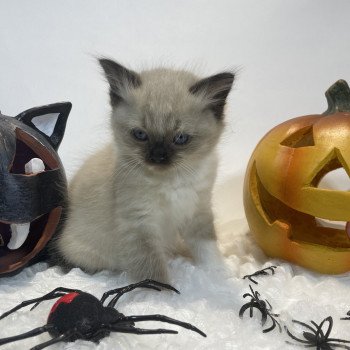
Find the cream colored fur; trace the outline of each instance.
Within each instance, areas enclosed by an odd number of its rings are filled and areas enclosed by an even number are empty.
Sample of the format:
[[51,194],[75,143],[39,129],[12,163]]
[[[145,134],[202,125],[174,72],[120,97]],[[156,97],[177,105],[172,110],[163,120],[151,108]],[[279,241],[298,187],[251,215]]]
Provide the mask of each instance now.
[[[215,148],[223,127],[222,121],[217,121],[209,110],[205,110],[206,96],[189,94],[189,87],[199,79],[188,72],[161,69],[140,73],[142,86],[134,89],[124,81],[119,92],[124,100],[112,107],[111,123],[115,138],[106,147],[90,157],[83,165],[70,184],[70,210],[64,230],[56,243],[58,251],[67,263],[92,272],[104,269],[130,272],[135,279],[151,278],[165,282],[169,281],[167,262],[169,255],[182,253],[183,247],[188,250],[196,262],[213,265],[220,261],[220,255],[217,248],[211,206],[211,192],[216,177],[217,159]],[[135,127],[143,127],[148,133],[158,135],[171,135],[176,130],[185,131],[193,137],[187,146],[177,147],[173,162],[167,167],[149,164],[144,161],[145,150],[139,141],[135,141],[130,134],[130,130]]]

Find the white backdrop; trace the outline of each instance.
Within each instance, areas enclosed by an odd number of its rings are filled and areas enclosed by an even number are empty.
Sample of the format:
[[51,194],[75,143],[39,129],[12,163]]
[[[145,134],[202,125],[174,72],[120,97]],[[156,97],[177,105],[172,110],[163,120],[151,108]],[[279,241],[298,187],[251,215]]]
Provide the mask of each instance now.
[[234,90],[229,99],[227,132],[220,145],[221,161],[220,179],[229,179],[232,192],[224,190],[227,200],[223,209],[231,218],[242,217],[241,190],[242,180],[247,161],[256,143],[274,125],[294,116],[321,112],[326,109],[325,90],[339,78],[350,79],[350,38],[349,27],[350,1],[346,0],[255,0],[178,0],[174,1],[154,0],[145,1],[129,0],[77,0],[73,1],[29,0],[0,1],[0,108],[3,114],[15,115],[25,109],[44,104],[67,100],[73,102],[73,106],[60,154],[70,178],[85,156],[108,139],[108,104],[107,87],[95,58],[99,55],[109,56],[136,70],[162,64],[177,67],[195,68],[199,74],[207,75],[231,68],[239,70]]
[[[136,70],[162,64],[177,67],[195,67],[198,74],[207,75],[231,68],[239,70],[235,87],[229,98],[227,113],[228,128],[220,145],[221,165],[215,200],[222,232],[221,246],[231,276],[224,278],[214,270],[214,274],[181,258],[169,262],[173,284],[181,290],[181,296],[163,292],[159,295],[141,290],[124,297],[118,305],[125,314],[150,314],[159,312],[194,324],[209,334],[206,339],[181,329],[179,336],[154,336],[112,335],[104,339],[97,348],[102,350],[119,349],[287,349],[285,333],[274,332],[263,334],[257,317],[240,321],[237,310],[248,301],[241,296],[248,291],[249,282],[240,278],[272,263],[279,266],[274,276],[259,278],[258,290],[262,298],[270,301],[282,325],[286,323],[295,334],[291,318],[307,322],[312,319],[319,323],[330,314],[334,320],[333,338],[349,339],[349,321],[339,321],[349,309],[349,273],[339,277],[317,275],[287,263],[266,258],[248,233],[242,204],[242,182],[247,161],[257,142],[273,126],[294,116],[322,112],[326,109],[325,90],[339,78],[350,80],[350,0],[188,0],[0,0],[0,110],[7,115],[15,115],[27,108],[67,100],[74,104],[59,152],[70,178],[88,154],[108,140],[108,89],[96,61],[98,55],[109,56]],[[15,277],[0,279],[0,314],[24,300],[40,296],[60,284],[67,287],[78,287],[99,296],[108,289],[127,284],[126,275],[106,271],[90,276],[75,268],[66,275],[61,270],[40,264],[24,270]],[[31,312],[25,308],[1,322],[0,339],[44,325],[51,302],[47,301]],[[47,334],[9,345],[5,349],[29,348],[50,338]],[[97,349],[96,344],[79,341],[73,344],[61,344],[51,349]],[[160,324],[144,325],[152,329]]]

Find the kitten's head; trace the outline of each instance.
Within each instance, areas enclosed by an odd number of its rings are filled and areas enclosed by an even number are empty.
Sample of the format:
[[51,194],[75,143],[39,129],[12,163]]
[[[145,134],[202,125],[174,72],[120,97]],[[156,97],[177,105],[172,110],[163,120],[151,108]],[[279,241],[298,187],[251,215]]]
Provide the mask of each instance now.
[[110,86],[110,101],[112,108],[112,127],[120,156],[129,159],[131,163],[145,166],[152,170],[193,167],[215,148],[224,125],[223,120],[224,105],[234,79],[234,74],[230,72],[224,72],[207,78],[201,79],[189,72],[179,70],[163,69],[155,69],[136,73],[109,59],[99,59]]

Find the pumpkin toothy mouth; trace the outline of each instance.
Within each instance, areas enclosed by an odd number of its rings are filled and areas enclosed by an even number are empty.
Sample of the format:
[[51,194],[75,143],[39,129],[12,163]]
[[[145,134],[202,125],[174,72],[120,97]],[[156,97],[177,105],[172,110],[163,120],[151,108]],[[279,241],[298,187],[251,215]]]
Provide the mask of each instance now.
[[328,220],[326,219],[315,217],[316,223],[319,227],[325,227],[342,230],[346,230],[347,226],[347,222],[341,221]]
[[[251,194],[260,215],[270,226],[279,223],[289,228],[289,239],[298,242],[303,242],[337,248],[342,248],[346,249],[350,248],[350,240],[345,228],[342,227],[343,222],[334,221],[330,221],[324,218],[318,218],[294,209],[290,207],[269,193],[262,183],[257,172],[255,164],[252,168],[250,183]],[[339,224],[339,228],[334,226]]]

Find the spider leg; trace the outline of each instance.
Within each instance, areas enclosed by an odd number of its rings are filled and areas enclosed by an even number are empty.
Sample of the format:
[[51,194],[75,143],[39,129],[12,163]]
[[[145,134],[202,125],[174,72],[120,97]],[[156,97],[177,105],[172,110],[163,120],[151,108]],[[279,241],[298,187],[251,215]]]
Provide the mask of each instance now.
[[[285,341],[287,344],[295,346],[307,348],[310,347],[315,347],[315,345],[313,344],[309,345],[297,344],[293,342],[287,341]],[[316,349],[318,350],[318,348]]]
[[249,315],[251,319],[253,316],[253,305],[251,305],[249,309]]
[[333,338],[328,338],[327,341],[332,342],[337,342],[346,343],[350,344],[350,341],[346,340],[339,339]]
[[102,304],[104,303],[108,296],[115,294],[116,294],[113,299],[109,302],[107,306],[112,307],[114,307],[119,299],[122,295],[133,290],[137,288],[146,288],[153,289],[159,291],[161,291],[161,287],[162,288],[174,291],[178,294],[180,294],[180,292],[176,289],[168,284],[166,284],[152,280],[148,279],[127,286],[115,289],[105,292],[100,300]]
[[49,324],[42,327],[39,327],[25,333],[18,335],[0,339],[0,345],[3,345],[8,343],[13,342],[31,337],[41,334],[50,330],[53,326]]
[[255,277],[255,274],[251,274],[253,275],[247,275],[243,276],[243,279],[247,279],[246,278],[250,281],[255,284],[257,284],[259,283],[252,278]]
[[[249,288],[253,296],[254,294],[255,296],[255,291],[253,289],[251,285],[249,285]],[[258,292],[257,291],[257,293],[258,293]]]
[[132,327],[128,327],[120,325],[116,325],[110,324],[111,325],[106,325],[105,324],[104,329],[111,331],[123,333],[132,333],[141,335],[142,334],[178,334],[178,332],[174,330],[162,329],[145,329]]
[[245,293],[243,296],[243,298],[246,298],[248,296],[252,298],[254,297],[249,293]]
[[274,273],[275,275],[275,269],[277,269],[277,266],[273,265],[264,269],[266,270],[270,270],[273,276]]
[[263,333],[267,333],[271,331],[276,327],[276,323],[273,321],[271,326],[263,330]]
[[268,307],[266,307],[267,312],[268,311],[272,311],[272,306],[269,302],[269,301],[265,299],[265,303],[266,303]]
[[72,336],[79,335],[81,334],[75,330],[77,329],[73,329],[68,331],[63,334],[59,335],[59,336],[52,339],[43,343],[37,345],[30,349],[31,350],[40,350],[45,348],[49,346],[57,343],[63,341],[69,340]]
[[[333,325],[333,318],[330,316],[329,316],[322,321],[318,327],[319,328],[318,330],[320,334],[326,338],[328,338],[332,329]],[[325,334],[323,334],[322,327],[323,326],[325,322],[327,322],[329,323],[328,328]],[[311,322],[314,324],[315,324],[312,320]],[[317,334],[316,335],[317,337]]]
[[22,308],[32,304],[35,304],[33,308],[32,309],[36,307],[41,302],[46,300],[50,300],[61,296],[65,294],[65,293],[76,292],[80,292],[82,291],[59,287],[41,297],[25,301],[6,312],[1,315],[0,316],[0,320],[6,317],[16,311]]
[[292,320],[292,322],[300,325],[310,330],[315,334],[316,334],[318,326],[319,325],[315,324],[316,325],[316,329],[315,329],[309,325],[303,322],[295,320]]
[[187,323],[162,315],[156,314],[154,315],[150,315],[128,316],[124,317],[121,321],[131,321],[135,322],[144,321],[157,321],[177,325],[190,330],[196,332],[204,337],[207,335],[196,327],[189,323]]
[[288,329],[287,326],[284,326],[284,328],[287,333],[292,339],[300,342],[305,344],[309,344],[309,341],[298,338],[291,333]]
[[261,309],[260,305],[256,302],[249,302],[251,303],[247,303],[242,306],[239,312],[239,316],[242,320],[243,319],[243,315],[245,311],[249,308],[249,315],[251,319],[253,316],[253,309],[254,307],[258,309],[261,313],[262,317],[261,324],[263,325],[266,323],[267,319],[267,314],[266,310]]
[[[334,347],[335,349],[335,347],[344,349],[348,349],[349,350],[350,348],[350,347],[342,344],[336,344],[329,342],[327,342],[327,344]],[[334,339],[337,341],[339,341],[339,339]]]
[[339,319],[341,320],[350,320],[350,316],[349,318],[350,314],[350,311],[348,311],[346,315],[349,317],[346,317]]
[[[249,308],[251,307],[251,303],[248,303],[244,304],[241,308],[239,312],[239,316],[242,320],[245,311]],[[252,317],[251,315],[250,317]]]
[[270,326],[270,327],[263,330],[263,333],[266,333],[273,330],[276,326],[277,325],[281,334],[282,330],[282,328],[280,324],[275,318],[271,316],[272,315],[268,313],[268,315],[270,318],[272,322],[272,326]]
[[253,279],[253,277],[257,277],[261,275],[263,275],[265,276],[269,274],[268,272],[270,271],[272,276],[275,272],[274,269],[278,267],[275,266],[273,265],[268,267],[267,267],[261,270],[254,272],[253,274],[247,275],[244,276],[243,279],[247,279],[246,278],[255,284],[258,284],[258,282]]

